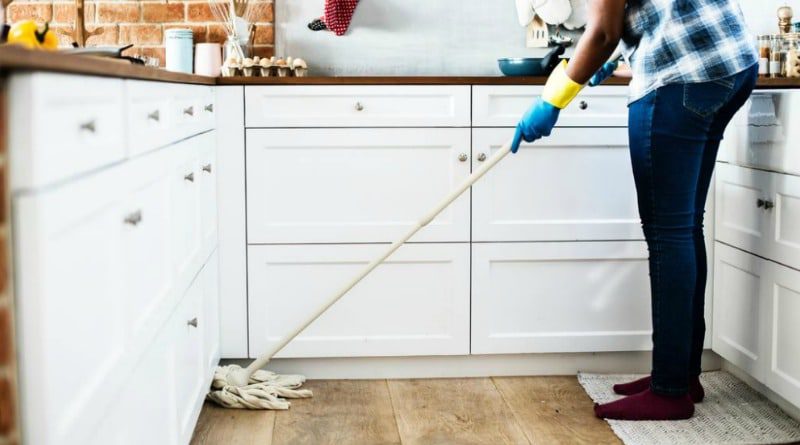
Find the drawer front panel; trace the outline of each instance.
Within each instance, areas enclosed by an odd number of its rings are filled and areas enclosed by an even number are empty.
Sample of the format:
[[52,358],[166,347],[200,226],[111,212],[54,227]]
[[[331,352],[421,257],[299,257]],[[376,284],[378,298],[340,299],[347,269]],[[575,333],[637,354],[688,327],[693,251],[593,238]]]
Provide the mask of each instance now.
[[[12,177],[14,188],[33,188],[71,177],[122,160],[126,155],[124,131],[123,79],[93,78],[43,73],[13,76],[10,87],[10,105],[14,111],[10,116],[10,147],[14,166],[21,166]],[[91,87],[87,89],[87,82],[91,82]]]
[[411,127],[470,126],[470,86],[249,86],[245,88],[246,104],[246,127]]
[[599,242],[595,243],[482,243],[472,245],[472,354],[478,354],[648,350],[651,346],[650,307],[647,250],[644,242]]
[[[283,357],[394,356],[465,354],[469,353],[469,245],[465,243],[405,245],[355,287],[277,355]],[[387,246],[383,245],[320,245],[314,246],[250,246],[248,258],[249,281],[250,355],[256,356],[262,353],[283,335],[293,329]]]
[[[468,129],[333,129],[327,130],[247,130],[247,193],[248,243],[315,243],[390,242],[401,235],[470,173]],[[413,241],[469,241],[469,194],[465,193],[416,236]]]
[[770,281],[771,287],[767,296],[770,306],[769,311],[772,321],[769,335],[770,341],[768,350],[772,353],[767,371],[766,382],[768,386],[795,405],[800,407],[800,272],[774,263],[770,263]]
[[[627,106],[628,88],[623,86],[601,86],[593,88],[585,88],[577,98],[561,112],[557,125],[563,127],[627,127],[628,119]],[[473,86],[473,125],[479,127],[508,127],[515,126],[523,114],[542,92],[543,86]]]
[[[597,240],[643,239],[625,129],[562,129],[551,137],[521,146],[519,152],[507,158],[473,186],[473,241]],[[473,170],[481,165],[481,159],[488,158],[496,152],[511,134],[509,129],[474,129],[473,134]]]
[[773,200],[775,207],[768,211],[774,236],[771,237],[772,244],[768,253],[768,258],[800,270],[800,177],[774,173],[772,175],[774,183],[774,195]]
[[729,144],[735,146],[735,155],[732,161],[743,165],[800,175],[800,154],[796,142],[800,136],[800,129],[790,117],[800,114],[800,91],[756,91],[730,124]]

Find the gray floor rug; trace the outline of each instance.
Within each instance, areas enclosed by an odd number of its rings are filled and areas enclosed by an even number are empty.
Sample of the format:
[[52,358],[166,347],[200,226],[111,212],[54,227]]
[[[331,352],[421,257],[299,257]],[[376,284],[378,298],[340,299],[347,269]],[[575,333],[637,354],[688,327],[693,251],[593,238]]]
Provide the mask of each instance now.
[[[609,423],[616,435],[627,445],[691,445],[754,444],[782,444],[800,441],[800,423],[790,417],[773,403],[741,381],[726,372],[716,371],[702,374],[701,380],[706,392],[706,399],[697,405],[694,417],[684,421],[628,421],[610,420]],[[592,399],[598,403],[606,403],[621,398],[612,392],[612,385],[633,380],[642,375],[609,375],[580,373],[578,377],[580,383]]]

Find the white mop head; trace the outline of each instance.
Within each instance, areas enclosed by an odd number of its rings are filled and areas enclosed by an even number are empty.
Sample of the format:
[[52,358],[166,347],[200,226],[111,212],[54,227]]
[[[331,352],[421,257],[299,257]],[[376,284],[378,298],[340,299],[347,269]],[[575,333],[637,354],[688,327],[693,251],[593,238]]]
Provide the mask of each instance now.
[[298,389],[306,380],[304,376],[298,375],[280,375],[264,370],[258,370],[250,377],[248,386],[237,386],[228,380],[228,376],[241,372],[242,368],[237,365],[217,366],[210,391],[206,398],[226,408],[255,409],[266,409],[285,410],[289,408],[290,403],[286,398],[307,398],[312,397],[312,391],[304,389]]

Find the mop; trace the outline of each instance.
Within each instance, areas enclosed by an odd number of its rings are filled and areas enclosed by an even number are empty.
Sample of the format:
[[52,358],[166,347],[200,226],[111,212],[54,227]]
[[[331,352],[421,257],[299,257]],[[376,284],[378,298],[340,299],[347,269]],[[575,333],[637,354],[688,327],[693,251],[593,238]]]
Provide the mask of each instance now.
[[235,365],[220,366],[216,370],[207,399],[227,408],[266,409],[288,410],[290,404],[286,398],[306,398],[312,395],[310,390],[298,389],[306,379],[299,375],[279,375],[262,369],[270,360],[277,353],[386,259],[420,230],[427,225],[441,212],[492,168],[510,152],[512,145],[521,137],[518,130],[513,139],[502,146],[499,150],[424,216],[402,237],[393,243],[380,255],[367,264],[353,279],[343,286],[302,323],[285,335],[266,352],[245,368]]

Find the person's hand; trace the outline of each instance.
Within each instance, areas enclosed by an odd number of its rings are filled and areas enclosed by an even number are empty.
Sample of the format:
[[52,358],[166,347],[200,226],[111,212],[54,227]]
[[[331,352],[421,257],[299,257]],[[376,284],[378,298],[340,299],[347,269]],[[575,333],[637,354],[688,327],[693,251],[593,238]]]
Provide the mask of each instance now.
[[544,136],[549,136],[558,119],[560,111],[561,110],[539,97],[523,116],[517,125],[514,140],[511,149],[512,153],[516,153],[519,147],[521,140],[528,142],[532,142]]
[[606,62],[591,78],[588,83],[589,86],[592,87],[599,85],[607,79],[613,75],[618,66],[618,61],[614,61],[612,62]]

